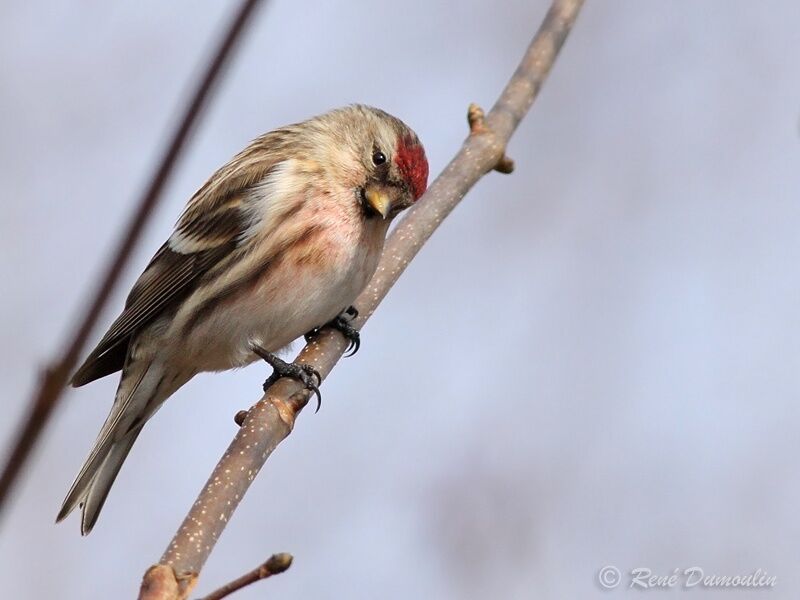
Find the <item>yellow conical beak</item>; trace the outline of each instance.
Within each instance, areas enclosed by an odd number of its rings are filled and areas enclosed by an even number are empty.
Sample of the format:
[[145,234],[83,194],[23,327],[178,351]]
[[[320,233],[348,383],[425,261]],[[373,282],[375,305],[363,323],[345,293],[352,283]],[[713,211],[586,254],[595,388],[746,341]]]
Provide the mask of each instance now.
[[387,218],[391,209],[391,201],[388,195],[383,191],[377,188],[372,187],[365,190],[365,196],[369,204],[385,219]]

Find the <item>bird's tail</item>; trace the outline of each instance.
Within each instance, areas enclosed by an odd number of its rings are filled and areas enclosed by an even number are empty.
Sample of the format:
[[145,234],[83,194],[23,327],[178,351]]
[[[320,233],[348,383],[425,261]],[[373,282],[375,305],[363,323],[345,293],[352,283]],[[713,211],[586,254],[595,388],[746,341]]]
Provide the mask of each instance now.
[[162,380],[162,369],[154,367],[150,362],[130,361],[123,372],[112,409],[104,424],[90,453],[70,489],[57,516],[57,522],[63,519],[78,506],[82,506],[81,534],[86,535],[91,531],[119,471],[146,421],[162,403],[164,398],[158,398],[160,384]]

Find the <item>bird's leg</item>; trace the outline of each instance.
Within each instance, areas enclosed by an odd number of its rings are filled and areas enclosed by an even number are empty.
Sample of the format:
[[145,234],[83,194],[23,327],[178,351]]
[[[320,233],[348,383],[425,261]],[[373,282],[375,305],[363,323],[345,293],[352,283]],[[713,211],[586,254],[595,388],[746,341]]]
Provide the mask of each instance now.
[[306,341],[309,342],[316,336],[323,327],[330,327],[340,332],[348,341],[347,353],[346,356],[352,356],[360,349],[360,332],[350,324],[359,315],[356,307],[350,306],[341,313],[335,318],[323,326],[316,328],[305,334]]
[[[305,364],[301,364],[287,363],[274,354],[255,344],[252,347],[253,352],[273,367],[273,372],[263,385],[263,390],[266,392],[272,384],[283,377],[287,377],[295,379],[301,382],[305,388],[314,393],[317,397],[317,413],[321,405],[321,394],[318,386],[320,385],[322,380],[318,371],[309,365]],[[315,377],[317,382],[313,382]]]

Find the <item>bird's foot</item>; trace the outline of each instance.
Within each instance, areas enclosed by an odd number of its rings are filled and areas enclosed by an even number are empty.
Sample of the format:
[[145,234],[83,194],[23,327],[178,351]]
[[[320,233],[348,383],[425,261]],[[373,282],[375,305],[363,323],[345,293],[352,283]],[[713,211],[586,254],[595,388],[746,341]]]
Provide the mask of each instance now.
[[263,385],[265,393],[269,387],[282,377],[288,377],[297,380],[302,383],[304,387],[316,395],[317,399],[317,406],[316,411],[318,412],[321,406],[321,394],[319,389],[322,379],[318,371],[309,365],[305,364],[301,364],[287,363],[274,354],[265,350],[259,346],[255,345],[252,348],[254,353],[256,354],[273,367],[273,372]]
[[360,332],[350,324],[359,315],[356,307],[350,306],[335,318],[323,326],[316,328],[305,334],[306,341],[309,342],[316,336],[323,327],[330,327],[340,332],[348,341],[348,345],[345,356],[353,356],[359,349],[361,344],[360,339]]

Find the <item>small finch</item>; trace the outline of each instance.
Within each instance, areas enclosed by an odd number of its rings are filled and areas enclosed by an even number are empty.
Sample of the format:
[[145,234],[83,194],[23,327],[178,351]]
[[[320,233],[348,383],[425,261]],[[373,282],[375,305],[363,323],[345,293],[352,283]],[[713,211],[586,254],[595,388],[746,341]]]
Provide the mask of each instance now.
[[347,324],[352,315],[352,303],[374,274],[391,219],[418,199],[427,187],[428,166],[423,147],[414,132],[398,119],[376,108],[355,104],[260,136],[218,171],[191,197],[171,236],[157,252],[130,291],[124,310],[72,378],[75,388],[120,370],[121,377],[112,408],[90,453],[66,497],[56,520],[63,520],[77,505],[82,507],[81,533],[85,535],[92,529],[117,474],[143,426],[167,398],[199,372],[230,370],[264,358],[276,369],[272,379],[286,375],[296,377],[316,392],[312,368],[288,365],[273,355],[297,338],[329,323],[343,331],[358,346],[357,332]]

